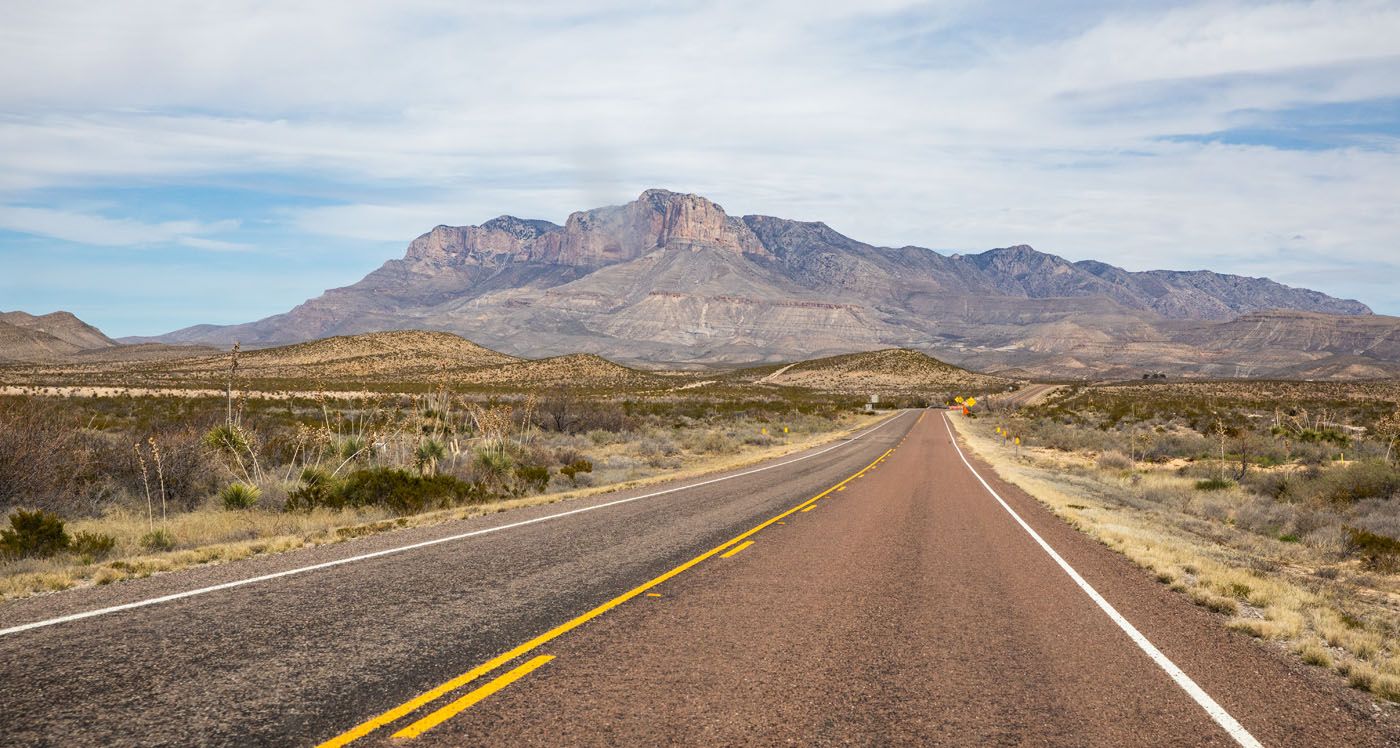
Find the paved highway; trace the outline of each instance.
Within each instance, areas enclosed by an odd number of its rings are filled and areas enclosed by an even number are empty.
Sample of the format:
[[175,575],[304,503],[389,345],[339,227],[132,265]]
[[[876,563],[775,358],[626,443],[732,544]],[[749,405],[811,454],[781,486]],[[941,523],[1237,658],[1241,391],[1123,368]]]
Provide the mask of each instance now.
[[353,542],[0,605],[0,745],[608,745],[702,744],[1178,745],[1388,745],[1396,742],[1366,697],[1224,626],[1109,550],[1073,530],[957,448],[942,411],[911,411],[848,440],[728,475],[376,536]]

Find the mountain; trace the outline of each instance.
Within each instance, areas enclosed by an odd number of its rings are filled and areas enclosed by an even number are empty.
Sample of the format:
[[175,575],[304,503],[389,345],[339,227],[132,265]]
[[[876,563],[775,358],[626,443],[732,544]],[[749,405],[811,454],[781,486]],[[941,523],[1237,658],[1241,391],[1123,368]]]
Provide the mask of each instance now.
[[0,364],[67,361],[150,360],[188,356],[203,351],[212,352],[212,349],[189,346],[174,346],[158,343],[131,345],[120,344],[69,312],[60,311],[38,316],[19,311],[0,313]]
[[[895,347],[925,351],[958,365],[981,369],[1013,369],[1042,376],[1130,375],[1142,369],[1189,373],[1251,372],[1256,375],[1286,375],[1300,367],[1326,368],[1335,356],[1337,372],[1400,368],[1385,346],[1345,348],[1359,318],[1385,336],[1400,320],[1372,315],[1366,305],[1262,279],[1197,271],[1130,272],[1101,262],[1072,262],[1022,245],[951,257],[921,247],[881,248],[844,236],[825,224],[754,215],[734,217],[704,197],[653,189],[628,204],[572,213],[563,224],[504,216],[470,227],[439,226],[411,242],[403,258],[389,261],[356,284],[328,291],[285,313],[243,325],[191,327],[156,338],[160,342],[271,345],[380,330],[423,329],[456,332],[497,350],[531,358],[585,352],[632,364],[695,367],[776,362]],[[1282,310],[1317,316],[1274,316],[1278,331],[1271,339],[1219,326]]]

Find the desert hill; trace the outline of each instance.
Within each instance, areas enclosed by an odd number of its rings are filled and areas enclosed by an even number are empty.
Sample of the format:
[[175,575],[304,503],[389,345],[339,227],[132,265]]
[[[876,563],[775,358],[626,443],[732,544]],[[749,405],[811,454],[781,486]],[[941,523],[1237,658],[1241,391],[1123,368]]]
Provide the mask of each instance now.
[[[1400,319],[1374,316],[1364,304],[1266,280],[1196,270],[1131,272],[1098,261],[1073,262],[1020,245],[975,254],[947,255],[917,247],[877,247],[844,236],[825,224],[754,215],[735,217],[704,197],[649,189],[632,203],[572,213],[563,224],[503,216],[474,227],[439,226],[412,241],[402,259],[391,260],[356,284],[328,291],[285,313],[242,325],[190,327],[153,339],[169,343],[270,345],[374,331],[412,328],[451,331],[508,354],[537,358],[583,352],[650,368],[710,367],[787,361],[866,350],[909,347],[978,370],[1004,369],[1055,377],[1162,370],[1180,374],[1289,376],[1292,371],[1332,371],[1336,377],[1389,369],[1399,362],[1381,347],[1334,351],[1316,341],[1351,336],[1358,318],[1384,330],[1400,330]],[[1276,336],[1236,335],[1218,325],[1282,310]],[[1229,348],[1200,343],[1229,341]]]
[[157,360],[192,356],[202,352],[213,353],[215,349],[207,347],[158,343],[120,344],[69,312],[61,311],[43,315],[33,315],[20,311],[0,313],[0,363],[35,363],[69,361],[74,362]]
[[[348,389],[394,386],[414,388],[429,385],[522,389],[569,387],[624,389],[668,386],[669,382],[655,374],[631,369],[589,354],[576,354],[537,360],[524,360],[485,348],[450,333],[422,331],[395,331],[351,336],[338,336],[311,342],[238,352],[236,380],[242,387],[312,391],[324,387]],[[165,360],[67,360],[57,363],[0,367],[0,382],[13,385],[93,385],[156,388],[225,388],[232,360],[231,352],[204,353]]]
[[0,362],[52,360],[89,350],[113,347],[118,345],[94,327],[86,324],[70,313],[62,311],[37,316],[20,311],[0,312]]
[[726,377],[728,381],[767,385],[798,387],[823,392],[861,395],[874,394],[938,394],[948,392],[979,394],[1005,389],[1013,380],[976,373],[942,362],[918,351],[903,349],[885,349],[875,351],[827,357],[777,366],[756,367],[736,371]]

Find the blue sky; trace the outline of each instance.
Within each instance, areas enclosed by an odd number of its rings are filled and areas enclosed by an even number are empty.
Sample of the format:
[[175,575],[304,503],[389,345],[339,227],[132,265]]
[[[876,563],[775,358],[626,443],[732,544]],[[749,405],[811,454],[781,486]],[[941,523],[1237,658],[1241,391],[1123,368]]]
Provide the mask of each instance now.
[[326,288],[354,282],[433,225],[478,223],[501,213],[561,220],[573,210],[623,202],[652,186],[702,193],[735,212],[824,221],[865,242],[967,251],[1024,243],[1074,259],[1099,259],[1132,269],[1197,268],[1261,276],[1364,301],[1381,313],[1400,311],[1400,2],[1008,3],[870,1],[853,4],[780,1],[637,3],[247,2],[68,3],[11,4],[0,42],[0,310],[73,311],[113,335],[157,334],[192,324],[242,322],[283,311]]

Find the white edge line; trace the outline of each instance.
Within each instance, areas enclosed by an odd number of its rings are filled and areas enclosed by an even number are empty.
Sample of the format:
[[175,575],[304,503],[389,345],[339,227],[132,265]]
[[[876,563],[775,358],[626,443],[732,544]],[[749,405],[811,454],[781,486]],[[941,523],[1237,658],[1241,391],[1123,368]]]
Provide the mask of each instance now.
[[958,454],[966,466],[988,492],[1060,567],[1107,615],[1145,653],[1220,726],[1240,745],[1246,748],[1262,748],[1261,743],[1173,662],[1158,649],[1105,599],[1037,533],[988,483],[971,464],[959,446],[948,416],[944,414],[945,427]]
[[401,553],[426,547],[557,519],[577,514],[686,490],[766,471],[812,458],[849,444],[898,420],[907,410],[853,436],[809,454],[792,459],[698,482],[549,515],[349,557],[282,571],[108,607],[91,610],[0,629],[0,636],[7,636],[31,630],[163,603],[351,563]]

